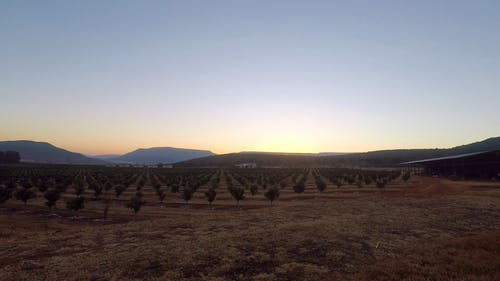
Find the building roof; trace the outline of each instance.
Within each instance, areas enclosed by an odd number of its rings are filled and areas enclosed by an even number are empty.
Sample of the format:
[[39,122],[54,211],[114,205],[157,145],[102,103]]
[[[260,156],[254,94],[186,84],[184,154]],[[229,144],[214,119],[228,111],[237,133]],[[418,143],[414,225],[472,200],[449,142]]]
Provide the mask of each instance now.
[[398,165],[403,165],[414,164],[430,162],[445,160],[454,159],[463,158],[476,155],[483,154],[490,152],[491,151],[483,151],[481,152],[469,153],[456,155],[444,157],[432,158],[420,160],[413,161],[401,163]]

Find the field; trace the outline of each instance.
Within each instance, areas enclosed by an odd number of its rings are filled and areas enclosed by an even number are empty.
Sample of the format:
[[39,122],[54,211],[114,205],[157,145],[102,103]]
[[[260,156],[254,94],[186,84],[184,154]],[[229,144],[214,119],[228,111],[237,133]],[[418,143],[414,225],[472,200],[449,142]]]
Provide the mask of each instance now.
[[[185,169],[88,167],[68,166],[15,166],[0,168],[1,190],[10,190],[12,197],[0,205],[0,280],[500,280],[500,183],[486,182],[458,181],[402,174],[398,171],[334,169]],[[45,206],[47,190],[57,190],[60,196],[52,210]],[[66,209],[66,202],[85,197],[83,210]],[[36,195],[25,204],[14,195],[26,190],[32,190]],[[124,206],[132,198],[144,203],[136,214]],[[205,194],[209,190],[216,190],[215,200],[210,205]],[[124,191],[117,196],[123,185]]]

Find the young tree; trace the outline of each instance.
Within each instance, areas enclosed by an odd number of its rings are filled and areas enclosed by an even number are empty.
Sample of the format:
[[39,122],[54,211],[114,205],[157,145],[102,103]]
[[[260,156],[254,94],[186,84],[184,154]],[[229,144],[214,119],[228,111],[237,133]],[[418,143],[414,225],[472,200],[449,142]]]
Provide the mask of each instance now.
[[156,191],[156,193],[160,201],[160,203],[164,204],[163,203],[163,202],[166,196],[166,192],[162,189],[161,188],[157,188]]
[[179,188],[180,189],[178,184],[172,184],[170,190],[172,193],[176,193],[179,192]]
[[363,181],[359,180],[356,182],[356,184],[358,188],[362,188],[363,186]]
[[102,195],[103,189],[103,185],[102,185],[98,183],[93,183],[91,186],[91,188],[94,192],[94,198],[95,200],[99,200],[101,195]]
[[239,206],[239,202],[244,199],[244,192],[245,192],[244,188],[238,187],[232,187],[230,190],[230,192],[233,198],[237,201],[237,205]]
[[270,202],[272,206],[273,201],[279,198],[280,194],[280,192],[279,188],[275,187],[270,187],[264,194],[265,196]]
[[372,178],[369,176],[365,176],[364,179],[365,186],[366,184],[367,186],[371,184],[372,182]]
[[350,185],[354,184],[355,180],[353,176],[349,175],[351,176],[348,176],[345,178],[348,184]]
[[103,218],[105,221],[107,218],[108,212],[111,205],[111,201],[109,197],[107,195],[104,200]]
[[16,199],[24,202],[24,205],[26,205],[28,201],[28,200],[32,199],[36,197],[36,193],[29,188],[21,188],[16,191],[14,195]]
[[136,190],[137,188],[137,191],[143,190],[142,189],[145,185],[145,180],[144,178],[140,178],[142,179],[138,182],[137,186]]
[[315,181],[316,185],[317,188],[320,193],[321,193],[325,190],[327,186],[325,182],[318,176]]
[[181,194],[183,200],[187,202],[185,203],[188,204],[188,201],[192,199],[193,194],[193,190],[190,188],[186,186],[185,186]]
[[249,189],[252,196],[256,195],[258,192],[258,186],[255,184],[251,184]]
[[336,184],[337,188],[341,188],[341,187],[343,184],[342,180],[337,178],[337,180],[336,178],[333,182],[335,186]]
[[209,188],[205,193],[205,195],[209,203],[210,206],[214,200],[215,200],[216,196],[217,193],[216,193],[215,189],[211,188]]
[[75,194],[78,196],[82,195],[84,191],[84,185],[76,184],[74,186],[73,184],[74,191],[75,189]]
[[411,176],[410,172],[406,172],[404,173],[403,173],[401,177],[402,179],[405,183],[406,184],[410,178]]
[[50,189],[49,189],[44,192],[44,197],[46,200],[45,204],[48,208],[49,206],[49,211],[52,212],[52,208],[56,205],[56,203],[60,198],[60,193],[57,189],[53,188],[52,188]]
[[115,185],[114,188],[116,198],[119,198],[122,193],[126,190],[126,186],[122,184],[117,184],[119,185]]
[[85,201],[84,197],[80,196],[78,196],[67,201],[66,204],[66,208],[68,209],[76,212],[84,208],[84,201]]
[[377,178],[376,183],[377,188],[381,188],[379,189],[385,188],[385,187],[387,183],[388,182],[384,179],[378,179]]
[[85,181],[83,176],[77,176],[74,180],[75,190],[78,189],[82,189],[82,191],[85,187]]
[[279,183],[279,184],[281,188],[282,189],[286,188],[287,184],[285,180],[284,180]]
[[0,185],[0,204],[4,203],[12,197],[12,193],[10,189],[8,189],[5,185],[1,184]]
[[106,181],[104,184],[104,189],[106,192],[110,191],[113,187],[113,186],[110,181]]
[[143,194],[140,192],[136,192],[136,193],[133,197],[132,195],[131,199],[124,205],[128,208],[133,210],[134,212],[134,219],[141,208],[145,203],[145,201],[143,199]]
[[6,186],[7,188],[7,189],[11,190],[11,191],[16,189],[18,185],[16,181],[12,179],[13,180],[8,181]]
[[299,193],[303,193],[305,190],[305,182],[303,180],[299,180],[293,187],[294,192]]
[[218,188],[220,178],[219,180],[218,176],[217,178],[212,179],[210,183],[210,189],[213,189],[214,190]]
[[38,190],[42,193],[43,193],[49,189],[54,188],[56,187],[56,183],[54,179],[52,178],[51,178],[47,180],[42,180],[38,186]]
[[21,182],[21,186],[25,189],[31,189],[33,186],[33,184],[31,180],[29,179],[23,179]]

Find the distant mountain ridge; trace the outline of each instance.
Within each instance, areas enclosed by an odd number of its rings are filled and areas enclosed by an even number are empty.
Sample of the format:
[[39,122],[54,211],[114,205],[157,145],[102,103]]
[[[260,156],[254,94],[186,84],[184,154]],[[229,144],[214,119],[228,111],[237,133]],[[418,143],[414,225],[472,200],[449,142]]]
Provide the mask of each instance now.
[[488,151],[496,150],[500,150],[500,137],[493,137],[485,140],[455,147],[438,149],[406,149],[384,150],[359,153],[355,153],[337,156],[333,156],[327,160],[334,161],[338,164],[345,164],[365,166],[379,166],[396,165],[400,163],[431,158],[443,157],[469,153]]
[[0,141],[0,151],[3,150],[18,151],[21,157],[21,161],[26,162],[46,163],[69,164],[105,164],[106,162],[102,160],[89,157],[82,154],[73,152],[53,146],[53,145],[46,142],[38,142],[26,140],[20,140],[18,141]]
[[216,155],[210,151],[206,150],[187,149],[183,148],[163,147],[154,147],[152,148],[146,148],[148,149],[141,148],[136,150],[114,158],[110,158],[106,159],[108,161],[118,163],[143,164],[150,165],[162,163],[166,164],[170,164],[202,157],[212,156]]
[[181,167],[230,167],[240,163],[255,163],[259,166],[284,167],[325,166],[395,166],[400,163],[417,160],[461,154],[485,151],[500,150],[500,137],[493,137],[485,140],[451,148],[439,149],[405,149],[385,150],[357,153],[326,155],[320,157],[316,154],[297,154],[275,153],[261,153],[255,152],[233,153],[206,157],[177,163],[176,166]]
[[73,164],[93,164],[100,165],[112,163],[121,163],[155,165],[160,163],[173,164],[177,167],[232,167],[236,164],[243,163],[255,163],[259,166],[278,167],[334,166],[395,166],[400,163],[431,158],[486,151],[500,150],[500,136],[481,141],[444,149],[406,149],[384,150],[359,153],[285,153],[263,152],[245,152],[216,155],[210,151],[168,147],[155,147],[146,149],[142,148],[120,156],[112,155],[104,155],[92,157],[62,149],[45,142],[38,142],[26,140],[14,141],[0,141],[0,151],[16,151],[20,153],[22,162]]
[[[253,155],[251,154],[258,155],[281,155],[300,156],[325,156],[342,155],[349,154],[347,153],[333,152],[329,152],[309,153],[289,152],[276,152],[256,151],[242,151],[236,153],[242,155],[248,154],[246,155]],[[235,153],[230,153],[233,154]]]
[[121,156],[120,154],[105,154],[103,155],[87,155],[88,157],[95,158],[103,160],[106,160],[114,158]]

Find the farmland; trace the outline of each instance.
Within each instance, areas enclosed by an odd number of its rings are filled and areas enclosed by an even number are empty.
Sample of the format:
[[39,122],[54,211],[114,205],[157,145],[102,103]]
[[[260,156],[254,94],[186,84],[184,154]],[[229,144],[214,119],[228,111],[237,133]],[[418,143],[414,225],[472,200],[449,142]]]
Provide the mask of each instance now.
[[322,280],[444,280],[494,280],[499,278],[500,224],[500,183],[455,181],[412,175],[393,170],[362,170],[333,168],[233,169],[182,169],[47,165],[0,166],[0,179],[3,202],[0,206],[0,248],[1,280]]

